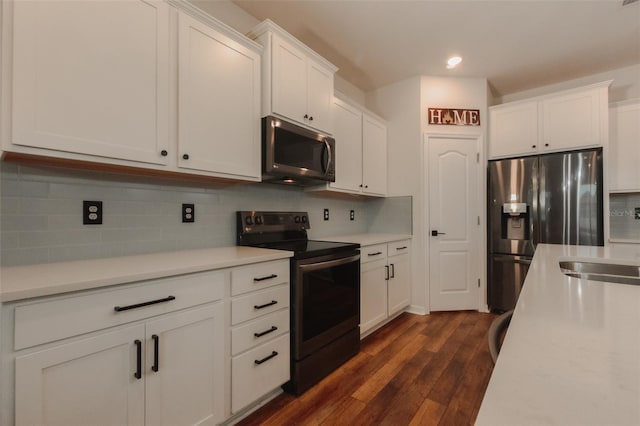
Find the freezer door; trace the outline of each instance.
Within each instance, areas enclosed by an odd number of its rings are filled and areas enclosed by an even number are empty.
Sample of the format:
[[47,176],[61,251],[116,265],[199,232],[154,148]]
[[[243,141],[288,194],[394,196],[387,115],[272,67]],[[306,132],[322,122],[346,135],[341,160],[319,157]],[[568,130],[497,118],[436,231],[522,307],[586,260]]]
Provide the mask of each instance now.
[[539,170],[539,183],[540,187],[539,202],[539,243],[545,243],[581,245],[603,245],[604,241],[603,230],[603,219],[602,148],[589,150],[545,155],[540,156]]
[[532,258],[523,256],[497,255],[491,255],[489,265],[488,294],[488,301],[489,309],[493,311],[505,311],[514,309],[527,273]]
[[[536,226],[537,196],[537,172],[538,157],[525,157],[523,158],[493,161],[489,162],[488,175],[488,227],[489,253],[516,254],[532,256],[534,251],[532,240],[537,231]],[[517,239],[511,238],[506,227],[510,225],[504,216],[503,205],[510,203],[523,203],[527,205],[528,211],[527,223],[529,239]]]

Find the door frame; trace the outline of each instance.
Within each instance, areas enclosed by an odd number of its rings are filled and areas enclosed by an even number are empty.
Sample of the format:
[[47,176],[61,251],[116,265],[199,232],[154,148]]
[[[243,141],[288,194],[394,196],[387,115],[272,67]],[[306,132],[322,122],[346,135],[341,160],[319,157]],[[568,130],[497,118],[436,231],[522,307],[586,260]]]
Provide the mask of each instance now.
[[483,133],[477,132],[472,133],[460,131],[446,133],[442,132],[424,132],[422,147],[422,168],[421,191],[423,199],[422,217],[423,231],[422,240],[425,248],[423,261],[425,266],[425,296],[427,313],[431,313],[430,282],[430,217],[428,205],[430,200],[429,187],[429,168],[430,152],[429,148],[430,140],[435,138],[456,139],[465,139],[476,143],[476,151],[479,155],[477,165],[477,189],[480,195],[479,203],[480,229],[480,237],[478,241],[479,259],[478,269],[481,280],[479,290],[477,308],[479,312],[488,312],[486,278],[487,274],[486,221],[486,159]]

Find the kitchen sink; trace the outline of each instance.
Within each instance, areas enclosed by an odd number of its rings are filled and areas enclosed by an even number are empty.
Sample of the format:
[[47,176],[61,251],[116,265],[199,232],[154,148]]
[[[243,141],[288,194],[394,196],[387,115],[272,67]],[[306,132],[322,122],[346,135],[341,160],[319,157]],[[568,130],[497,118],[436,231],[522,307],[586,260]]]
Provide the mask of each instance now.
[[595,281],[617,283],[635,285],[640,285],[640,266],[634,265],[617,264],[596,262],[578,261],[559,261],[560,270],[567,276]]

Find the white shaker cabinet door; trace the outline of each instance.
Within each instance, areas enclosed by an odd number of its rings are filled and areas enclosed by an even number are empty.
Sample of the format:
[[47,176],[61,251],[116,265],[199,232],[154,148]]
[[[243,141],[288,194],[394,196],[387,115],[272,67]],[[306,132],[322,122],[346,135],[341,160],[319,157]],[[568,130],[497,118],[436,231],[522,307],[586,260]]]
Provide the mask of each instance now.
[[308,60],[308,76],[307,99],[307,106],[308,116],[306,124],[322,131],[332,133],[332,106],[334,87],[334,74],[332,70],[327,69],[321,65],[311,60]]
[[411,293],[410,282],[410,256],[406,254],[390,257],[388,259],[390,271],[390,278],[388,282],[388,314],[391,316],[401,311],[410,304]]
[[178,163],[180,167],[205,171],[256,181],[260,178],[260,54],[231,39],[215,29],[191,17],[181,13],[179,17],[179,84]]
[[335,167],[336,181],[329,184],[330,188],[351,191],[359,193],[362,191],[362,112],[356,108],[336,98],[333,105],[335,149],[336,161]]
[[146,424],[155,426],[190,425],[215,425],[224,420],[224,338],[224,305],[220,302],[202,308],[166,316],[155,321],[148,322],[146,328]]
[[306,54],[279,37],[273,35],[272,70],[272,111],[303,124],[308,124],[307,97],[307,59]]
[[525,155],[537,153],[539,149],[538,134],[538,101],[527,101],[514,104],[492,107],[489,111],[489,147],[490,157],[494,158]]
[[386,258],[377,261],[365,263],[361,265],[361,300],[360,331],[361,335],[365,333],[379,323],[383,321],[387,318],[387,301]]
[[363,113],[362,127],[363,141],[363,151],[362,155],[363,161],[363,192],[378,195],[385,195],[387,191],[387,130],[384,124]]
[[609,189],[615,191],[640,191],[640,169],[639,165],[640,155],[640,101],[622,104],[611,107],[610,130],[610,145],[608,165],[609,177]]
[[12,76],[12,129],[11,142],[16,145],[157,164],[167,164],[167,157],[160,154],[168,145],[169,60],[168,5],[163,2],[130,0],[126,1],[20,1],[14,2]]
[[141,340],[144,335],[144,325],[138,325],[110,332],[17,357],[15,363],[16,370],[15,425],[103,426],[120,425],[143,425],[145,405],[144,398],[144,372],[136,379],[138,350],[143,357],[144,346]]

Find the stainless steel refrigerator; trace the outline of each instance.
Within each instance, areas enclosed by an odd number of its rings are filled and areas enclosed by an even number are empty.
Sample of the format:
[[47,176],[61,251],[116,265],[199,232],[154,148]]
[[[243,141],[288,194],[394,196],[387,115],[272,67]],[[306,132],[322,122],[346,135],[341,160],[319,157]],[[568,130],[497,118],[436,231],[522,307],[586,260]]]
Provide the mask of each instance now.
[[603,245],[603,193],[602,148],[491,161],[488,170],[488,304],[491,311],[506,311],[514,308],[537,244],[544,243],[583,245]]

